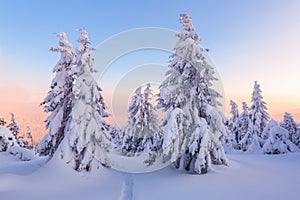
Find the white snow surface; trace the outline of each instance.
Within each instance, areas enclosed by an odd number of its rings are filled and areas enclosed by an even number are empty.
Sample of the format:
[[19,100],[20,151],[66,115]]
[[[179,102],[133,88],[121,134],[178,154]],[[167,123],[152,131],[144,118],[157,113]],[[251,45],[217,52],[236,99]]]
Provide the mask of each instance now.
[[278,200],[285,199],[294,200],[299,199],[300,171],[300,153],[291,153],[275,155],[251,154],[234,154],[228,155],[229,163],[229,167],[224,166],[214,167],[214,170],[202,175],[193,175],[167,167],[155,172],[143,174],[128,174],[119,172],[112,169],[102,168],[91,173],[78,173],[59,159],[52,159],[48,164],[44,165],[46,158],[44,157],[25,162],[19,160],[5,152],[0,152],[0,200],[21,200],[41,199],[45,200],[62,199],[70,199],[75,200],[84,199],[88,200],[93,199],[118,200],[127,199],[145,200],[150,199],[210,199],[235,200],[233,199],[254,200],[267,199]]

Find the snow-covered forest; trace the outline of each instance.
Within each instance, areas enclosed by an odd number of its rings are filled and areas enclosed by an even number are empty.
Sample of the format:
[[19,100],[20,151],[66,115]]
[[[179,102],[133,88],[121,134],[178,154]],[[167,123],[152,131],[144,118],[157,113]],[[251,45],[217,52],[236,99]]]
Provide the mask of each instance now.
[[231,116],[227,124],[230,131],[230,135],[227,140],[231,144],[229,145],[232,149],[250,153],[259,152],[269,154],[277,154],[291,152],[298,152],[300,147],[299,145],[300,133],[299,129],[300,125],[296,123],[293,117],[290,113],[285,113],[281,122],[278,122],[273,119],[270,119],[267,109],[267,103],[263,100],[262,91],[259,84],[255,80],[251,101],[252,105],[248,108],[246,102],[242,102],[242,110],[240,114],[237,104],[232,99],[230,102],[231,108],[230,112]]
[[[192,18],[185,12],[178,17],[182,28],[177,34],[177,42],[169,61],[168,70],[155,95],[152,84],[136,87],[128,107],[128,118],[126,126],[120,127],[108,122],[107,118],[112,115],[108,110],[101,87],[94,78],[94,59],[91,52],[95,50],[91,45],[87,30],[79,28],[77,44],[71,44],[65,32],[56,33],[58,44],[50,48],[51,52],[58,53],[60,57],[53,69],[53,77],[47,94],[40,104],[48,115],[44,122],[48,133],[36,145],[29,126],[25,132],[20,132],[17,120],[12,112],[9,120],[0,118],[0,166],[0,176],[6,185],[0,188],[0,199],[3,194],[4,199],[20,199],[24,190],[26,199],[42,198],[44,192],[47,199],[52,199],[52,187],[56,192],[67,187],[65,194],[53,194],[55,198],[81,199],[86,196],[90,199],[96,198],[95,194],[99,187],[104,199],[153,199],[146,187],[148,183],[153,185],[156,199],[168,199],[164,190],[181,190],[180,194],[175,196],[176,192],[170,195],[174,199],[194,199],[201,198],[202,193],[198,194],[195,185],[211,191],[204,194],[223,192],[225,198],[235,196],[231,193],[243,194],[236,189],[224,186],[232,176],[237,181],[240,177],[258,176],[267,177],[261,170],[257,175],[238,162],[243,162],[250,166],[262,164],[262,169],[267,170],[275,165],[287,167],[282,162],[288,159],[293,163],[289,169],[275,168],[274,172],[292,170],[299,172],[296,167],[300,162],[300,123],[295,121],[291,113],[286,112],[280,121],[276,121],[270,117],[260,84],[255,80],[250,105],[243,101],[240,106],[234,100],[230,101],[230,116],[226,116],[219,110],[221,94],[211,86],[217,80],[215,69],[206,58],[207,49],[201,47],[201,38],[193,24]],[[137,175],[114,170],[114,162],[110,156],[115,154],[125,158],[129,162],[132,157],[141,157],[145,168],[155,165],[169,164],[169,167],[153,173]],[[21,186],[28,181],[33,181],[33,187],[38,187],[43,178],[49,185],[49,189],[41,185],[41,191],[31,194],[29,186]],[[268,179],[259,184],[261,196],[266,197],[262,187],[266,186],[266,191],[270,192]],[[71,190],[81,188],[86,192],[70,194]],[[9,175],[15,173],[25,176],[19,179]],[[55,179],[67,178],[57,186]],[[292,199],[295,192],[287,194],[287,199]],[[83,179],[87,185],[75,185]],[[11,195],[15,183],[18,192]],[[158,118],[158,111],[162,111],[163,119]],[[271,158],[269,154],[283,154]],[[279,186],[273,190],[280,189],[280,180],[276,180]],[[256,194],[251,194],[249,199],[255,199]],[[193,176],[189,174],[206,174],[202,176]],[[245,180],[254,184],[255,180]],[[157,180],[162,181],[157,188]],[[211,194],[216,198],[221,197],[216,194]],[[293,184],[300,183],[298,178]],[[186,186],[179,186],[182,181]],[[278,178],[285,177],[279,173]],[[177,175],[178,180],[172,180]],[[282,187],[289,189],[290,185]],[[62,183],[71,184],[67,186]]]

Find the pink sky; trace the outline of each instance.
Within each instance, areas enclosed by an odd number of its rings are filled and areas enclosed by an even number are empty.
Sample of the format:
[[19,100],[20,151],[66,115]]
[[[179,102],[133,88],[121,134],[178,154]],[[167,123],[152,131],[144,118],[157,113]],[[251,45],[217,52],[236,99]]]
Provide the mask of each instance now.
[[[39,141],[46,132],[44,120],[46,119],[47,115],[42,111],[42,107],[38,105],[46,95],[48,92],[40,91],[30,91],[20,86],[10,86],[8,87],[0,87],[0,94],[6,94],[1,96],[0,101],[0,116],[5,118],[8,123],[10,120],[10,112],[14,113],[17,121],[21,129],[21,133],[25,133],[26,129],[26,126],[30,126],[36,141]],[[298,101],[292,97],[280,98],[280,95],[276,96],[269,95],[270,92],[265,90],[263,84],[261,87],[263,91],[264,100],[267,102],[267,106],[271,117],[279,121],[281,120],[283,115],[285,111],[292,113],[296,121],[300,123],[300,110]],[[238,95],[234,95],[226,94],[226,113],[228,117],[229,108],[228,103],[230,99],[234,99],[238,104],[241,109],[241,102],[245,100],[250,105],[250,101],[253,85],[249,83],[247,91],[245,93]],[[122,126],[126,121],[126,110],[123,105],[123,110],[114,110],[114,115],[120,115],[123,117],[117,119]],[[128,99],[124,97],[124,102],[120,99],[120,104],[128,104]],[[107,100],[106,104],[110,107],[110,98],[105,95]],[[112,122],[112,120],[110,119],[107,121]],[[111,108],[108,109],[111,111]]]
[[10,113],[14,113],[17,121],[21,130],[21,134],[25,133],[27,126],[31,128],[33,135],[35,141],[39,141],[45,133],[45,126],[44,121],[47,115],[42,111],[42,107],[39,106],[39,103],[42,99],[41,94],[32,92],[25,89],[20,86],[10,86],[6,87],[0,87],[0,94],[2,94],[0,100],[0,117],[6,118],[5,119],[8,124],[11,118]]

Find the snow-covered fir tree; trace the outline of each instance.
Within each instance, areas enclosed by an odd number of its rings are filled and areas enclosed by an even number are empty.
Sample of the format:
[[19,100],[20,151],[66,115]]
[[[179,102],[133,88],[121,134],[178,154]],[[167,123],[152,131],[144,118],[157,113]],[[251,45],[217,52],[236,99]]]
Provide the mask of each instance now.
[[0,126],[5,126],[6,122],[4,119],[5,118],[0,118]]
[[262,92],[259,85],[256,80],[254,83],[254,89],[252,95],[252,101],[251,99],[252,104],[250,108],[250,117],[253,128],[252,131],[254,132],[253,134],[259,136],[257,137],[261,137],[261,135],[264,129],[270,118],[268,113],[267,110],[266,103],[263,101]]
[[235,139],[235,137],[236,135],[229,129],[228,124],[228,119],[224,116],[223,122],[225,125],[225,130],[226,131],[222,132],[221,139],[220,137],[224,150],[225,153],[229,153],[235,151],[233,150],[238,148],[237,144],[238,145]]
[[160,129],[160,123],[156,112],[153,106],[150,101],[152,97],[151,85],[148,83],[145,89],[142,93],[142,88],[140,87],[137,88],[131,100],[128,111],[129,111],[128,123],[124,129],[124,136],[123,141],[122,152],[128,155],[131,155],[142,151],[149,152],[155,148],[157,148],[153,146],[158,142],[158,138],[155,138],[159,135]]
[[40,155],[44,156],[49,155],[52,157],[54,153],[57,149],[63,139],[65,134],[64,132],[66,123],[69,117],[70,112],[71,96],[73,77],[72,66],[74,62],[74,55],[72,51],[72,45],[69,41],[65,33],[61,32],[56,34],[59,39],[58,46],[55,46],[50,49],[53,52],[60,52],[60,59],[53,69],[55,75],[52,81],[49,92],[47,96],[41,104],[44,105],[44,110],[46,113],[50,113],[46,120],[46,127],[48,132],[41,141],[38,146],[36,151]]
[[142,87],[138,87],[135,91],[134,94],[131,99],[131,102],[128,109],[129,114],[128,121],[127,125],[123,128],[124,135],[123,140],[122,151],[125,153],[131,152],[134,153],[142,150],[141,142],[142,138],[139,137],[139,134],[142,130],[144,123],[144,119],[142,116],[143,106],[143,102]]
[[254,90],[252,94],[252,98],[251,100],[252,104],[250,108],[250,112],[249,116],[250,122],[248,126],[248,130],[241,138],[239,142],[239,145],[242,150],[248,152],[259,152],[264,142],[265,141],[261,138],[262,136],[263,130],[264,130],[269,120],[269,114],[267,113],[267,109],[266,104],[263,100],[263,98],[261,94],[262,92],[260,88],[260,85],[255,80],[254,89]]
[[20,130],[19,127],[19,126],[16,120],[15,121],[15,117],[13,113],[9,113],[11,114],[11,121],[7,126],[7,127],[11,132],[14,136],[17,141],[18,141],[19,135],[18,135]]
[[249,137],[251,137],[252,133],[251,135],[252,126],[248,110],[249,110],[248,106],[247,106],[246,102],[242,102],[242,107],[243,111],[242,112],[239,116],[237,123],[238,130],[237,132],[236,139],[235,137],[237,144],[238,142],[238,149],[240,149],[244,151],[247,151],[248,148],[251,143],[251,141]]
[[120,130],[117,126],[113,125],[111,126],[110,127],[110,136],[112,139],[113,144],[114,144],[116,149],[120,150],[122,148],[123,140],[122,141],[123,137],[123,133],[122,130]]
[[228,121],[228,127],[231,133],[230,133],[234,139],[234,144],[231,145],[235,147],[236,148],[238,147],[236,146],[238,142],[237,138],[239,133],[238,132],[239,127],[238,126],[239,113],[237,104],[232,100],[230,100],[231,111],[230,109],[231,118]]
[[254,128],[248,111],[248,107],[246,103],[244,101],[243,104],[243,111],[240,115],[238,121],[238,134],[236,140],[237,138],[238,144],[238,148],[245,152],[253,153],[254,152],[259,152],[261,148],[261,144],[263,143],[263,140],[258,136],[256,131],[254,131]]
[[19,126],[17,122],[13,113],[9,113],[11,114],[11,121],[7,126],[7,127],[11,132],[14,136],[15,139],[20,147],[25,147],[26,145],[26,141],[24,137],[24,135],[21,135],[19,134],[20,130]]
[[218,92],[212,89],[212,85],[213,81],[218,80],[214,76],[214,71],[212,66],[208,62],[203,55],[205,50],[199,47],[200,38],[193,27],[192,20],[188,14],[185,13],[180,15],[180,22],[184,28],[177,35],[179,39],[175,48],[175,52],[171,58],[166,78],[161,85],[158,101],[158,105],[165,110],[162,152],[165,160],[176,161],[175,166],[178,168],[184,169],[193,173],[206,173],[211,164],[226,164],[227,161],[220,139],[226,130],[223,117],[216,108],[219,104],[217,98],[221,96]]
[[231,118],[229,120],[228,124],[231,129],[233,129],[234,125],[236,122],[239,116],[239,113],[237,104],[232,100],[230,100],[231,111],[230,109]]
[[107,158],[107,151],[110,149],[111,143],[109,136],[109,124],[107,124],[104,118],[110,115],[105,111],[106,107],[101,92],[102,91],[93,77],[92,73],[96,71],[93,68],[93,59],[89,53],[94,49],[89,46],[89,40],[87,31],[81,29],[79,38],[78,39],[79,45],[76,49],[76,67],[78,72],[78,76],[72,90],[72,103],[70,116],[66,125],[65,134],[61,147],[61,157],[77,171],[89,171],[93,169],[98,168],[100,163],[105,166],[109,165]]
[[19,135],[18,138],[18,143],[20,147],[24,148],[28,148],[28,142],[25,137],[24,133],[23,135]]
[[124,132],[124,128],[120,128],[114,125],[111,125],[110,128],[110,135],[112,139],[112,143],[116,146],[114,148],[118,151],[120,151],[122,149],[123,143],[123,139],[125,134]]
[[153,97],[153,90],[151,89],[151,85],[149,82],[144,90],[143,96],[144,100],[144,111],[143,118],[144,116],[144,121],[147,122],[145,127],[144,128],[145,134],[143,135],[143,139],[142,144],[145,150],[157,150],[161,145],[161,131],[160,127],[161,123],[158,118],[158,116],[156,110],[152,104],[151,101]]
[[282,127],[277,124],[270,129],[269,136],[264,145],[263,146],[262,150],[264,153],[271,154],[277,154],[291,152],[296,152],[300,151],[298,147],[289,140],[289,133],[286,129]]
[[31,129],[28,125],[27,128],[27,133],[26,131],[27,142],[27,148],[30,149],[34,149],[34,146],[32,133]]
[[285,113],[283,119],[283,120],[280,124],[280,126],[286,129],[289,133],[289,138],[292,142],[298,146],[299,146],[300,139],[298,134],[297,133],[297,124],[294,120],[293,116],[290,113],[286,112]]
[[115,126],[113,124],[110,128],[110,135],[112,139],[116,139],[120,133],[119,134],[120,130]]

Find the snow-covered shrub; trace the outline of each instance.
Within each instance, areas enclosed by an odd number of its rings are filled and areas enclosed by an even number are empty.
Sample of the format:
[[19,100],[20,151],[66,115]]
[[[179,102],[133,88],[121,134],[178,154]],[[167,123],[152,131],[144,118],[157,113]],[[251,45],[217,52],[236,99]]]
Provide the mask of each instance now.
[[263,152],[269,154],[277,154],[290,152],[294,152],[299,151],[299,148],[289,140],[289,132],[285,129],[284,128],[277,125],[271,128],[269,133],[269,137],[266,141],[262,149]]
[[262,133],[262,139],[267,140],[269,137],[271,129],[275,126],[278,126],[278,122],[273,119],[271,119],[268,123],[264,129]]
[[9,154],[13,155],[19,159],[23,161],[29,161],[35,158],[35,152],[32,150],[27,149],[19,146],[12,146],[8,148],[7,151]]
[[2,126],[0,126],[0,152],[2,151],[6,151],[9,147],[14,146],[19,146],[15,137],[11,131],[7,128]]
[[260,142],[260,138],[255,134],[253,134],[252,130],[251,132],[251,128],[245,135],[240,142],[240,144],[239,144],[241,148],[244,152],[251,153],[259,152],[261,149]]

